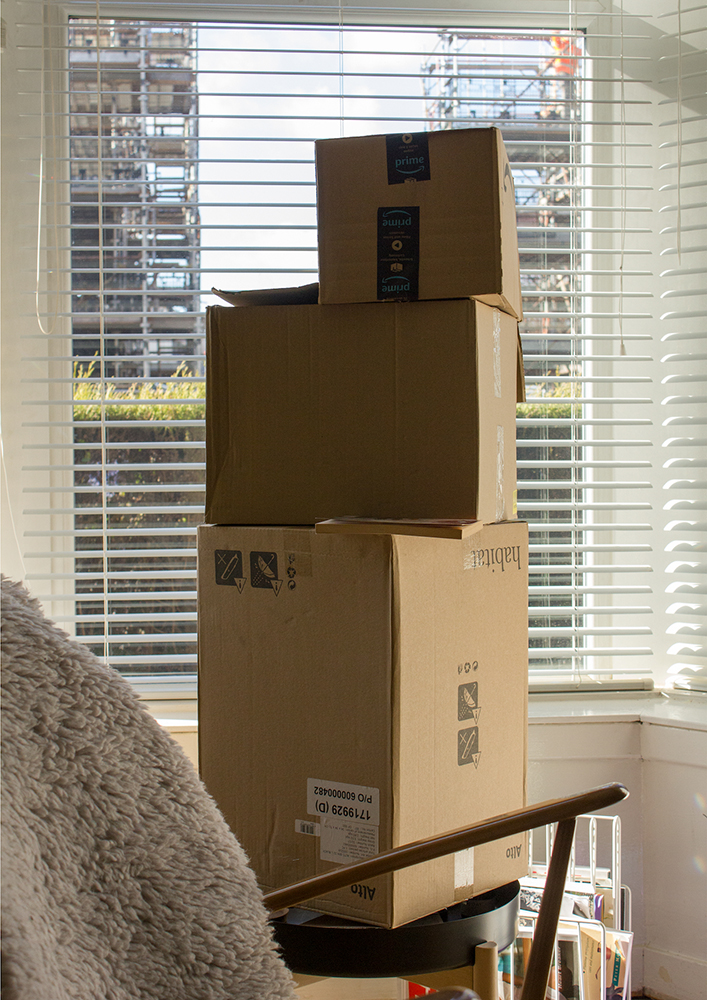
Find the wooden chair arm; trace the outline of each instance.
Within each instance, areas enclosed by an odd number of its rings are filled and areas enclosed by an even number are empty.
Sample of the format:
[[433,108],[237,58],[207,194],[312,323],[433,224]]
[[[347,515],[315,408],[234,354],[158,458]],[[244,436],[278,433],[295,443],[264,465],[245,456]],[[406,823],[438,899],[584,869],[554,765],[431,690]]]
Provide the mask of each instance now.
[[599,810],[619,802],[629,794],[620,783],[611,783],[574,796],[551,800],[488,819],[440,836],[428,838],[384,852],[366,860],[346,865],[327,873],[306,879],[264,895],[265,904],[272,911],[291,907],[346,886],[471,847],[501,839],[545,825],[575,819],[578,815]]
[[[550,824],[558,824],[520,1000],[545,1000],[557,927],[575,830],[577,816],[598,811],[622,800],[628,795],[627,789],[619,783],[611,783],[574,796],[551,800],[492,818],[440,836],[426,839],[385,852],[363,861],[341,867],[334,871],[304,880],[264,895],[266,906],[275,911],[300,904],[336,889],[468,848]],[[471,995],[457,994],[456,1000],[479,1000],[471,990]],[[443,1000],[453,1000],[455,995],[453,991],[451,997],[441,996]]]

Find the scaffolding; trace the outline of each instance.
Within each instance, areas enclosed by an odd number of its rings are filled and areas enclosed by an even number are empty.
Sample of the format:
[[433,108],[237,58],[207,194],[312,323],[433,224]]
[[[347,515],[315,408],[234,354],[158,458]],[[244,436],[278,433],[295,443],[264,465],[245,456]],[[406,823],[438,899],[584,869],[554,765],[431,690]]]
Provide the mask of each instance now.
[[[423,83],[429,128],[498,127],[502,133],[515,180],[521,278],[524,300],[523,342],[527,391],[532,413],[518,415],[518,515],[529,521],[535,552],[530,598],[530,622],[542,636],[530,641],[534,668],[557,664],[566,646],[565,667],[574,670],[584,665],[583,627],[586,610],[580,584],[585,569],[582,458],[585,442],[581,414],[583,315],[582,300],[586,293],[582,254],[582,91],[583,44],[580,33],[499,35],[488,32],[442,31],[435,50],[423,64]],[[571,482],[567,478],[572,465],[576,471]]]
[[[567,333],[575,333],[576,302],[581,292],[576,243],[578,174],[581,168],[577,152],[581,136],[580,88],[579,69],[582,53],[578,39],[568,35],[525,36],[516,40],[514,51],[509,54],[493,44],[493,37],[470,32],[448,31],[440,33],[437,48],[422,67],[427,119],[434,128],[495,126],[501,129],[516,179],[517,213],[524,294],[533,296],[544,316],[529,316],[526,326],[528,352],[567,356],[571,351]],[[573,375],[571,364],[559,361],[557,375]],[[532,366],[527,371],[531,396],[535,387]],[[542,334],[543,346],[533,340],[534,329]],[[536,53],[544,48],[548,52],[543,59]]]
[[[191,419],[165,419],[159,404],[204,377],[205,335],[201,301],[198,159],[197,27],[193,24],[84,19],[69,21],[69,68],[72,342],[75,400],[89,397],[94,406],[74,406],[75,565],[77,634],[98,654],[119,668],[139,673],[193,671],[195,658],[195,531],[203,510],[203,422],[195,410]],[[146,400],[142,410],[133,404],[136,399]]]
[[[104,378],[166,377],[173,374],[177,358],[189,358],[194,374],[203,374],[204,339],[199,297],[198,112],[194,26],[103,21],[99,37],[95,21],[76,22],[71,26],[69,47],[71,138],[72,317],[75,356],[106,356]],[[97,284],[102,263],[102,288]],[[102,215],[99,231],[99,202]]]

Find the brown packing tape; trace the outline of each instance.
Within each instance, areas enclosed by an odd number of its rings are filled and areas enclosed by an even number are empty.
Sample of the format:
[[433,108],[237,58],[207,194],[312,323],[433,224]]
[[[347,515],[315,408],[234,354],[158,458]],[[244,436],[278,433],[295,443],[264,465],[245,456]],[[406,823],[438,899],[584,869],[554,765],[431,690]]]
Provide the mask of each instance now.
[[284,530],[283,537],[286,570],[288,577],[288,586],[292,586],[290,582],[298,577],[311,577],[313,572],[312,541],[313,531],[301,529]]
[[498,522],[506,519],[507,513],[505,509],[505,460],[504,456],[505,448],[505,437],[503,425],[497,425],[497,462],[496,485],[496,515],[495,520]]
[[293,528],[289,530],[284,528],[283,536],[284,548],[295,552],[306,553],[311,553],[313,532],[312,528]]

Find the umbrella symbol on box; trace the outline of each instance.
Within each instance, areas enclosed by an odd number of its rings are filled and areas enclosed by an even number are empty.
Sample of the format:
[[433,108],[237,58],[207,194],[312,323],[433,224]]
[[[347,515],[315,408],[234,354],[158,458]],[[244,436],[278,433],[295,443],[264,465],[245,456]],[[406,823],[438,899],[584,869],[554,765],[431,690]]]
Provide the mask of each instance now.
[[470,682],[459,685],[458,692],[458,720],[463,721],[470,718],[477,722],[479,712],[478,699],[478,682]]
[[262,589],[272,589],[276,595],[280,592],[282,581],[278,576],[277,554],[274,552],[250,551],[250,569],[251,587]]

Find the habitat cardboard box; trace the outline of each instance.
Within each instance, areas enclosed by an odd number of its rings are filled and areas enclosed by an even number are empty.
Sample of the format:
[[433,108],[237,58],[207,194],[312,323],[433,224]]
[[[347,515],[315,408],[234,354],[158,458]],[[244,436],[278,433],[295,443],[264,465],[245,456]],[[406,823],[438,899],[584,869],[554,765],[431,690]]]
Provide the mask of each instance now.
[[[263,889],[274,889],[427,836],[437,835],[525,805],[527,708],[527,524],[513,521],[486,526],[462,539],[390,534],[319,533],[309,528],[206,526],[199,528],[199,758],[202,777],[246,851]],[[382,926],[395,926],[512,881],[527,872],[526,840],[521,835],[422,864],[314,899],[311,908]]]
[[363,301],[476,297],[521,319],[522,313],[514,184],[501,133],[494,127],[318,140],[315,145],[317,193],[320,299],[322,303],[347,303]]
[[212,306],[207,313],[206,522],[222,524],[313,524],[319,519],[344,516],[435,518],[467,518],[494,521],[513,518],[516,480],[515,429],[518,359],[517,322],[502,311],[468,300],[340,305]]

